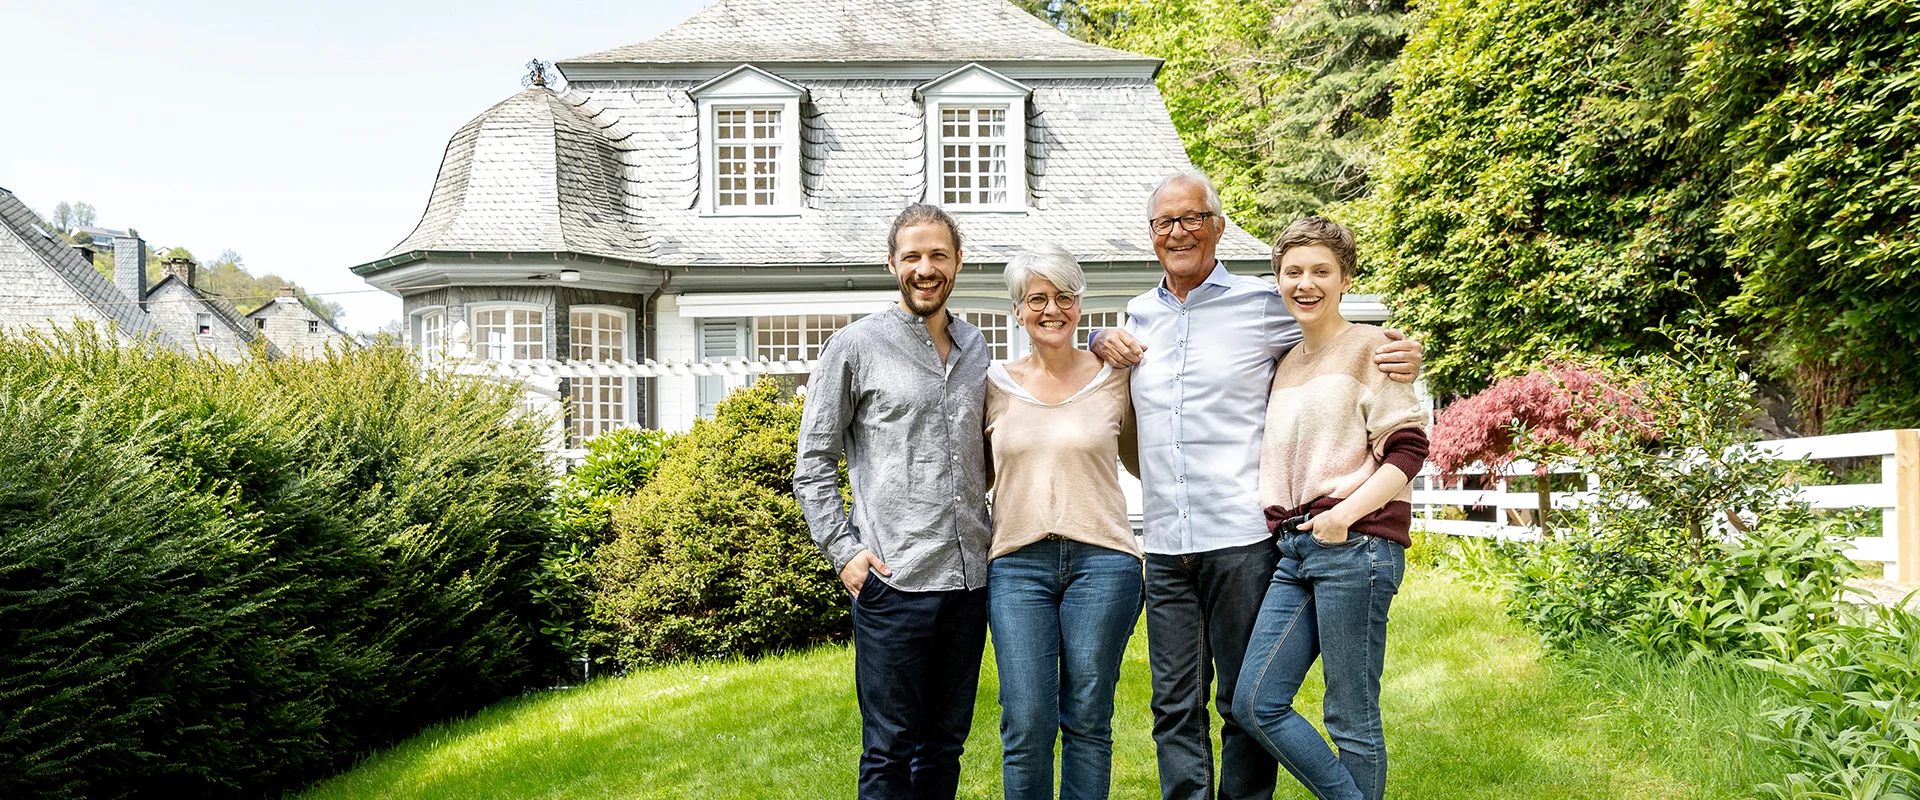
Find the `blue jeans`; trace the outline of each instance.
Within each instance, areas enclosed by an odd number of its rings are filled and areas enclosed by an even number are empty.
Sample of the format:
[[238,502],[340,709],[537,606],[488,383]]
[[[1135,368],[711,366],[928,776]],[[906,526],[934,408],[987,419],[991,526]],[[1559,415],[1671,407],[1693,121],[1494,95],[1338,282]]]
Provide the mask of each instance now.
[[1057,733],[1062,743],[1060,797],[1098,799],[1108,797],[1112,749],[1111,724],[1117,680],[1126,645],[1141,611],[1143,591],[1141,560],[1127,553],[1074,541],[1049,538],[994,559],[989,565],[989,616],[1000,683],[1004,792],[1007,800],[1053,798],[1053,744]]
[[908,592],[888,585],[877,574],[868,576],[852,606],[857,696],[862,717],[863,752],[861,756],[858,795],[861,800],[951,800],[956,796],[962,750],[970,730],[987,625],[987,589]]
[[[1387,762],[1379,699],[1389,609],[1405,570],[1404,548],[1395,542],[1355,533],[1342,545],[1324,545],[1305,532],[1284,536],[1276,543],[1280,554],[1242,665],[1240,690],[1233,702],[1234,714],[1295,778],[1322,800],[1379,800],[1384,796]],[[1313,725],[1293,710],[1293,699],[1316,656],[1322,660],[1326,691],[1323,704],[1325,728],[1339,751],[1337,760]]]

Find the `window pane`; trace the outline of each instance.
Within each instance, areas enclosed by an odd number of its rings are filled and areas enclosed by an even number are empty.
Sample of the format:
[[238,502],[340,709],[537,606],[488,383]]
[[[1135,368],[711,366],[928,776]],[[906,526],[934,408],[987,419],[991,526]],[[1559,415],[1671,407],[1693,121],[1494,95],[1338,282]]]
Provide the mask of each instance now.
[[1007,107],[943,108],[941,112],[941,185],[943,202],[951,204],[1003,204],[1007,202],[1008,150]]

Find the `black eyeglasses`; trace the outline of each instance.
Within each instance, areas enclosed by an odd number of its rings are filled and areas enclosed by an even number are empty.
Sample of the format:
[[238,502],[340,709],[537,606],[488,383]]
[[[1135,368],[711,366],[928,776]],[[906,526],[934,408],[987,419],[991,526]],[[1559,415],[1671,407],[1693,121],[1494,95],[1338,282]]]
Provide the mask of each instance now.
[[1167,235],[1172,231],[1174,223],[1178,222],[1183,229],[1190,232],[1199,230],[1207,220],[1216,216],[1213,212],[1201,212],[1201,213],[1177,217],[1164,217],[1156,219],[1150,221],[1150,228],[1154,235]]
[[1023,299],[1025,304],[1031,311],[1039,312],[1044,311],[1049,300],[1053,301],[1057,307],[1064,311],[1073,308],[1077,301],[1077,296],[1071,293],[1062,292],[1051,296],[1044,294],[1032,294]]

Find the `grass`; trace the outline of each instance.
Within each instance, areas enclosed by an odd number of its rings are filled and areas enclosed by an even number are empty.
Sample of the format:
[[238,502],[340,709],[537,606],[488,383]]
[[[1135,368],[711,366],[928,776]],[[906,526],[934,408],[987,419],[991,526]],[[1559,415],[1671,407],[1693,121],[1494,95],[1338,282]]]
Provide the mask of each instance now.
[[[1733,798],[1772,774],[1772,765],[1744,738],[1761,694],[1761,681],[1735,667],[1650,661],[1600,647],[1563,659],[1545,658],[1528,635],[1501,614],[1495,596],[1431,569],[1415,569],[1395,606],[1383,700],[1392,763],[1389,798]],[[357,798],[680,798],[685,797],[808,798],[853,796],[860,720],[853,694],[851,650],[831,647],[753,663],[713,663],[668,667],[501,703],[471,718],[435,727],[304,794],[305,800]],[[1125,658],[1115,717],[1114,798],[1158,798],[1150,725],[1145,636],[1137,632]],[[1000,785],[995,677],[990,655],[983,668],[975,721],[963,764],[962,798],[998,798]],[[1282,773],[1280,798],[1310,798]],[[1303,691],[1303,700],[1320,696],[1317,670]],[[1303,702],[1302,711],[1317,720],[1318,706]]]

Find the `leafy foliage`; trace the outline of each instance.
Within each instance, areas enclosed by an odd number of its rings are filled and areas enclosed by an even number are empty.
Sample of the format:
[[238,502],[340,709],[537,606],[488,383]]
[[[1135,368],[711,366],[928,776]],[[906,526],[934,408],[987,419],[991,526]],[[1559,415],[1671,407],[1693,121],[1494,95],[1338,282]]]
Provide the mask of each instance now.
[[1585,450],[1595,431],[1607,426],[1625,426],[1627,436],[1651,437],[1650,420],[1632,387],[1620,387],[1600,370],[1562,362],[1550,362],[1538,370],[1501,380],[1476,395],[1454,402],[1438,414],[1430,433],[1431,447],[1428,459],[1442,472],[1453,473],[1474,464],[1496,469],[1524,456],[1541,463],[1537,474],[1546,474],[1546,460]]
[[552,537],[545,543],[533,592],[535,601],[543,608],[540,633],[571,658],[587,657],[588,650],[585,634],[579,623],[586,617],[592,577],[589,557],[593,549],[610,538],[614,506],[650,481],[673,437],[657,430],[626,428],[601,433],[588,441],[586,458],[562,482],[556,494]]
[[1698,124],[1721,143],[1731,180],[1719,221],[1729,264],[1743,276],[1730,306],[1776,347],[1774,361],[1795,386],[1797,406],[1813,432],[1920,425],[1920,292],[1920,217],[1920,175],[1913,150],[1919,138],[1920,18],[1910,2],[1877,0],[1766,0],[1749,3],[1689,0],[1683,18],[1689,46],[1688,98],[1701,108]]
[[1019,5],[1081,39],[1164,58],[1157,84],[1193,162],[1216,182],[1228,211],[1238,223],[1260,236],[1273,236],[1294,219],[1366,194],[1376,138],[1391,107],[1394,61],[1404,42],[1405,0],[1021,0]]
[[1428,6],[1401,59],[1392,125],[1372,196],[1351,210],[1365,240],[1381,244],[1371,262],[1377,284],[1394,302],[1397,321],[1422,336],[1427,347],[1424,374],[1437,395],[1476,392],[1493,375],[1514,373],[1564,348],[1625,355],[1659,352],[1667,342],[1646,329],[1732,293],[1733,282],[1715,238],[1718,176],[1701,165],[1716,143],[1693,135],[1680,76],[1685,50],[1668,21],[1678,12],[1676,0],[1625,0],[1597,5],[1536,0],[1444,0]]
[[594,588],[590,602],[593,646],[624,665],[766,653],[846,637],[850,631],[846,594],[827,562],[818,554],[791,488],[802,403],[798,398],[784,398],[778,381],[764,380],[723,400],[712,419],[701,420],[671,443],[653,476],[638,493],[614,506],[614,537],[591,556]]
[[1814,632],[1792,658],[1760,658],[1747,663],[1769,673],[1784,699],[1775,701],[1765,716],[1772,730],[1767,740],[1801,766],[1782,783],[1757,786],[1762,796],[1796,800],[1803,798],[1920,798],[1920,615],[1901,609],[1872,606],[1843,609],[1841,623]]
[[271,795],[325,774],[432,721],[472,710],[531,685],[539,661],[527,588],[545,516],[550,473],[539,448],[540,425],[506,422],[515,400],[502,386],[421,375],[404,350],[374,347],[317,360],[228,363],[166,351],[122,349],[101,332],[85,328],[48,337],[0,334],[0,547],[0,795],[24,797]]

